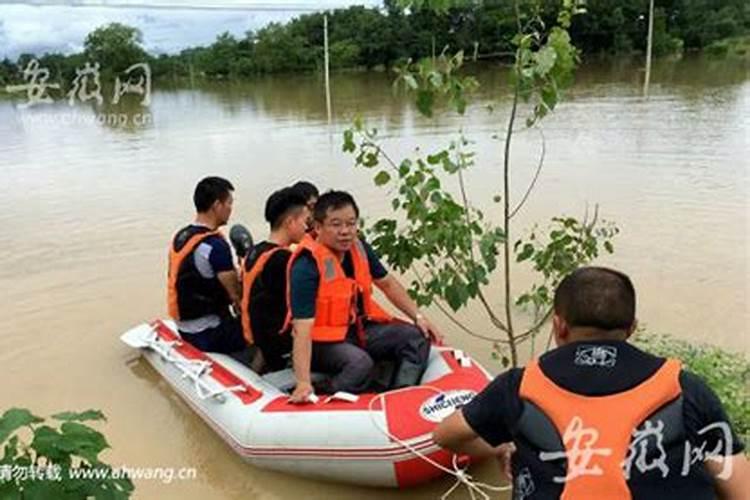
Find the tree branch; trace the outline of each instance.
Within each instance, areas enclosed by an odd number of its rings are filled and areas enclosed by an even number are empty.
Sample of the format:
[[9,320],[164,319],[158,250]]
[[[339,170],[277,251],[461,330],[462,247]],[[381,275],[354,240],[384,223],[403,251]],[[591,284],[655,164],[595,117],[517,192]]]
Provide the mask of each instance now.
[[[503,216],[504,232],[505,236],[504,243],[504,265],[505,287],[505,304],[506,322],[507,328],[506,332],[509,340],[512,364],[514,367],[518,366],[518,359],[514,336],[512,318],[511,274],[510,269],[510,256],[511,252],[510,243],[510,206],[509,202],[510,184],[510,150],[513,127],[515,121],[519,96],[518,87],[516,86],[506,135],[504,153],[504,180],[503,184],[504,192],[503,199],[504,207]],[[516,11],[518,12],[518,5],[516,1]],[[520,28],[520,16],[519,18],[519,30]]]
[[539,177],[545,159],[546,153],[546,140],[543,131],[541,127],[536,127],[542,138],[542,147],[540,157],[537,168],[535,174],[522,199],[516,207],[514,208],[509,217],[512,219],[516,214],[520,210],[527,200],[535,185]]
[[[480,339],[493,342],[502,342],[502,339],[498,339],[480,334],[477,333],[467,327],[448,311],[446,307],[437,299],[433,299],[433,302],[438,309],[454,324],[467,334]],[[413,272],[421,286],[424,286],[424,281],[418,270],[412,269]]]
[[516,337],[516,340],[519,341],[524,339],[529,336],[536,334],[541,328],[549,319],[552,315],[554,309],[550,307],[541,319],[534,325],[522,334]]

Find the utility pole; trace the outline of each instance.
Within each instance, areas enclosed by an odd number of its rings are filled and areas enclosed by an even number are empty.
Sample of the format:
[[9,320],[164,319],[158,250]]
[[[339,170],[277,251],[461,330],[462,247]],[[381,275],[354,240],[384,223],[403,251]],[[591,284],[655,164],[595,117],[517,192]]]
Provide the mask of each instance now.
[[653,30],[654,14],[654,0],[650,0],[649,9],[648,34],[647,44],[646,61],[645,75],[643,91],[644,97],[648,98],[649,94],[650,75],[651,71],[652,53]]
[[329,64],[330,64],[329,57],[328,30],[328,19],[327,14],[324,14],[324,71],[325,83],[326,103],[327,119],[329,126],[332,120],[331,101],[330,83]]

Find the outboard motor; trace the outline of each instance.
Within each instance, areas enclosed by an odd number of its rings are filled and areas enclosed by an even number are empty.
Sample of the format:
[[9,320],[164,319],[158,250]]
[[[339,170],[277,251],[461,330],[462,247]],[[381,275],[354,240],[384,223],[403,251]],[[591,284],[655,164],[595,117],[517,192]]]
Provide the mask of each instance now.
[[229,239],[239,259],[243,259],[252,249],[254,245],[251,234],[247,228],[240,224],[234,224],[229,231]]

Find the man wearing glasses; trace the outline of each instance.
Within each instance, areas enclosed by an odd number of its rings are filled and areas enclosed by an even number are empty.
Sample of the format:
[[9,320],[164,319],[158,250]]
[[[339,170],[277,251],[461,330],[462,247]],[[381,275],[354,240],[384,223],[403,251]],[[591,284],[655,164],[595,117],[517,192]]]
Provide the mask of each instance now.
[[[317,239],[306,238],[295,251],[289,263],[289,319],[294,331],[293,362],[297,385],[292,395],[292,402],[304,403],[313,392],[310,376],[311,370],[329,374],[332,378],[317,387],[320,392],[334,393],[338,391],[360,393],[370,389],[374,363],[383,360],[395,361],[395,371],[388,387],[393,389],[418,384],[426,365],[431,338],[440,341],[441,335],[428,319],[420,313],[417,306],[397,279],[389,274],[368,244],[358,238],[359,210],[352,196],[344,191],[330,191],[319,197],[314,209],[314,227]],[[373,297],[372,284],[378,287],[388,300],[412,321],[408,322],[394,318],[379,306]]]

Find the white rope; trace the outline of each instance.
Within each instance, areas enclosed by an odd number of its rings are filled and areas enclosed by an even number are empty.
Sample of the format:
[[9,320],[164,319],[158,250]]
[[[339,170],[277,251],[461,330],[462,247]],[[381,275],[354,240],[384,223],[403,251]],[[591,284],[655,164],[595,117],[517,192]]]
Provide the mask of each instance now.
[[[456,478],[455,483],[441,496],[441,500],[445,500],[449,497],[462,485],[466,487],[472,500],[476,500],[478,497],[484,500],[492,500],[487,491],[494,492],[509,491],[513,486],[501,486],[491,485],[479,481],[475,481],[471,475],[467,473],[467,468],[458,467],[458,454],[452,455],[452,463],[453,469],[443,466],[408,443],[391,434],[387,428],[382,427],[374,417],[373,405],[375,401],[382,400],[381,406],[385,408],[385,397],[391,395],[414,389],[413,386],[378,394],[370,402],[368,408],[370,417],[374,426],[386,436],[399,444],[416,456],[438,469]],[[432,386],[421,385],[417,388],[430,390],[442,395],[445,392]]]
[[182,379],[186,378],[193,382],[194,388],[199,399],[204,400],[214,398],[220,402],[224,402],[224,394],[241,391],[245,391],[246,387],[242,385],[237,385],[214,390],[201,378],[205,374],[211,373],[212,361],[187,359],[183,357],[178,357],[173,354],[176,346],[182,345],[181,341],[162,341],[156,332],[156,327],[151,331],[151,336],[145,340],[148,346],[156,352],[166,361],[174,365],[180,370]]

